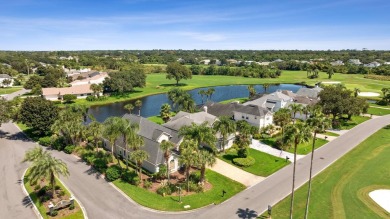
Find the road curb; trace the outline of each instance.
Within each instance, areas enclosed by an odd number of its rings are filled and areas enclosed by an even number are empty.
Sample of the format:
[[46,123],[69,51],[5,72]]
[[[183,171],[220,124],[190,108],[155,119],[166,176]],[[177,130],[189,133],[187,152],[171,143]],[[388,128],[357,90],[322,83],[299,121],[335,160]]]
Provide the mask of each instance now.
[[21,186],[24,194],[28,196],[30,202],[33,206],[33,210],[34,212],[37,216],[37,218],[42,219],[44,218],[42,216],[35,204],[31,198],[24,185],[24,180],[26,172],[27,172],[28,168],[23,172],[23,174],[21,180]]
[[69,192],[74,198],[76,200],[80,207],[83,213],[84,219],[88,219],[88,216],[84,206],[83,205],[72,192],[66,185],[62,180],[57,177],[57,178],[62,184]]

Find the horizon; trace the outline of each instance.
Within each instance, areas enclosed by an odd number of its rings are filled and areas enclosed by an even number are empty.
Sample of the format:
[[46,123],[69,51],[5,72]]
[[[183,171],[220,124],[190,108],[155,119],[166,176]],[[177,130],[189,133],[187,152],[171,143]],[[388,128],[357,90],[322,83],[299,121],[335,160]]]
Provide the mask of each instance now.
[[390,2],[383,0],[327,0],[312,1],[302,0],[291,2],[284,0],[276,2],[269,0],[259,2],[255,0],[198,1],[194,0],[185,1],[169,0],[119,0],[107,2],[64,0],[51,1],[47,0],[17,0],[3,3],[0,9],[0,45],[1,51],[75,51],[108,50],[233,50],[274,51],[287,50],[313,51],[368,50],[390,51],[390,26],[388,26]]

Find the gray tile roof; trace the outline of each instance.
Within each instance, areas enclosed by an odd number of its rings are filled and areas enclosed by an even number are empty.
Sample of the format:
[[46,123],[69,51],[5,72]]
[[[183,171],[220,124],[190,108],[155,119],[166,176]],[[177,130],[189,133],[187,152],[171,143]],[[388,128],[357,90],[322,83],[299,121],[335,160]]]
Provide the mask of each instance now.
[[317,99],[318,98],[318,94],[322,91],[322,88],[318,87],[312,88],[307,88],[303,87],[298,90],[296,94],[300,96],[305,96],[313,99]]
[[204,112],[192,113],[192,114],[184,112],[180,112],[168,122],[164,124],[163,125],[163,126],[173,130],[178,131],[181,127],[185,126],[189,126],[193,123],[197,124],[201,124],[205,122],[207,122],[210,126],[214,123],[217,118],[217,117],[211,114]]
[[277,101],[290,101],[292,98],[284,94],[280,91],[276,91],[276,92],[271,93],[263,96],[257,99],[244,103],[243,105],[256,105],[264,107],[270,107],[265,103],[274,103]]
[[234,111],[239,112],[252,115],[263,117],[270,112],[268,109],[255,105],[247,105],[245,106],[241,105]]
[[258,116],[262,116],[268,113],[269,111],[265,108],[255,105],[244,105],[237,103],[222,104],[220,103],[208,103],[205,105],[207,108],[207,112],[212,115],[220,117],[221,116],[228,116],[230,117],[234,115],[234,112],[240,112],[244,113]]

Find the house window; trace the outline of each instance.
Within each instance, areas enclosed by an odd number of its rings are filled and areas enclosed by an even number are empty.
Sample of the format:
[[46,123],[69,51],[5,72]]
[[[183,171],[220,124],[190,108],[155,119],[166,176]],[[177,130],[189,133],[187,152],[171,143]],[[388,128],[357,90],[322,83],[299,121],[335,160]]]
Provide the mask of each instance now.
[[84,96],[84,94],[79,95],[82,96]]
[[242,120],[243,119],[246,117],[242,116]]
[[245,118],[248,119],[248,117]]

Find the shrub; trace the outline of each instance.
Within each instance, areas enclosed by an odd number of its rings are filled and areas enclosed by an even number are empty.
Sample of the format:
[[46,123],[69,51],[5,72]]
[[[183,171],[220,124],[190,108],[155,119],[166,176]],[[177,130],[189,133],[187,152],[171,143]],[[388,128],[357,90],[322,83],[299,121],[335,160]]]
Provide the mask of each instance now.
[[102,173],[106,172],[107,166],[107,161],[105,159],[101,158],[96,158],[98,159],[93,160],[93,165],[96,170]]
[[335,129],[340,129],[341,127],[341,125],[340,121],[336,120],[332,122],[332,128]]
[[239,158],[244,158],[248,157],[249,152],[247,148],[245,147],[241,147],[243,148],[239,148],[237,151],[237,154]]
[[237,165],[237,166],[246,167],[252,166],[255,162],[255,159],[252,157],[249,156],[245,158],[237,158],[233,159],[233,163]]
[[73,210],[75,207],[74,203],[69,206],[69,210]]
[[43,137],[39,138],[39,144],[43,146],[47,146],[46,147],[51,145],[52,144],[52,140],[50,136],[45,136],[47,137]]
[[51,148],[57,150],[62,151],[66,145],[65,143],[65,139],[63,137],[59,137],[57,138],[53,141],[53,142],[51,146]]
[[376,104],[383,106],[387,106],[389,103],[385,100],[382,99],[382,100],[377,101]]
[[121,174],[122,168],[116,165],[112,165],[114,166],[110,166],[106,171],[106,177],[107,181],[112,182],[110,181],[114,181],[120,178]]
[[53,210],[50,216],[54,217],[58,215],[58,211],[57,210]]
[[62,188],[58,185],[56,185],[55,188],[55,190],[60,190]]
[[275,143],[275,147],[279,149],[282,149],[283,147],[283,143],[284,145],[282,137],[280,137],[276,139]]
[[34,191],[37,191],[41,189],[41,187],[38,183],[36,186],[35,184]]
[[97,98],[94,96],[87,96],[86,99],[88,101],[96,101]]
[[259,133],[257,133],[253,135],[253,139],[254,139],[258,140],[262,138],[262,135]]
[[189,191],[195,192],[198,193],[205,191],[204,190],[203,186],[197,183],[190,181],[189,186]]
[[59,196],[64,196],[65,195],[65,191],[61,190],[59,193]]
[[192,172],[189,177],[189,180],[196,183],[200,181],[200,172],[198,171],[196,172]]
[[159,170],[157,174],[156,173],[157,178],[161,180],[161,179],[165,179],[167,175],[167,166],[165,164],[161,164],[160,166],[159,164]]
[[77,99],[77,96],[72,94],[65,94],[64,96],[63,94],[63,99],[65,103],[72,103],[73,101],[73,100]]
[[37,193],[37,196],[40,197],[46,194],[47,188],[47,186],[42,187]]
[[122,174],[121,178],[122,180],[131,184],[136,185],[138,186],[140,182],[139,177],[138,177],[136,172],[134,171],[127,170]]
[[152,187],[152,182],[148,180],[145,180],[143,186],[145,189],[148,189]]
[[131,184],[135,186],[139,186],[141,182],[140,178],[137,176],[135,176],[135,178],[134,176],[130,182]]
[[76,146],[72,145],[69,145],[64,148],[64,152],[68,154],[72,154],[75,149]]
[[171,195],[173,193],[174,189],[175,188],[173,184],[171,185],[167,185],[159,187],[156,192],[158,193],[156,194],[163,195]]

